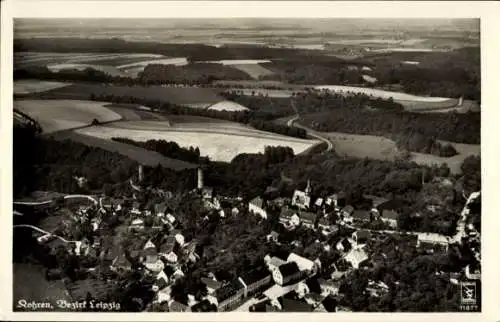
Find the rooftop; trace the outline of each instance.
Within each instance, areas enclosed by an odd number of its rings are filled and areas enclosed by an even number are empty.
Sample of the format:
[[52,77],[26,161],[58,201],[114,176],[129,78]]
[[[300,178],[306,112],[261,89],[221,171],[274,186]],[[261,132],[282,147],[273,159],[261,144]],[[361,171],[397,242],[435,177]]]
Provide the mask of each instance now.
[[262,208],[264,203],[263,199],[260,197],[256,197],[249,202],[249,203],[257,207]]
[[284,277],[293,275],[299,272],[300,272],[300,270],[298,266],[295,262],[291,262],[284,264],[279,267],[279,270],[283,276]]

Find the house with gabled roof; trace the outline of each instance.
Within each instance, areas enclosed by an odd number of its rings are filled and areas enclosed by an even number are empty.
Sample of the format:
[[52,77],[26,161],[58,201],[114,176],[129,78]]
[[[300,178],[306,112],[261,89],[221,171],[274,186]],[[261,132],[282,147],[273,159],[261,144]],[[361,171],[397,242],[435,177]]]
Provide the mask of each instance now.
[[115,258],[112,263],[110,267],[113,271],[129,271],[133,268],[131,263],[124,252],[120,252]]
[[176,263],[178,259],[177,251],[178,252],[180,247],[175,238],[176,237],[171,235],[166,237],[166,239],[164,243],[160,246],[158,250],[158,254],[163,257],[171,263]]
[[265,209],[264,202],[264,200],[260,197],[255,197],[250,201],[248,206],[249,212],[260,216],[265,219],[267,219],[267,213]]
[[266,240],[269,242],[271,242],[278,243],[279,233],[273,230],[274,231],[270,231],[272,232],[266,236]]
[[344,258],[345,260],[351,264],[353,268],[358,269],[360,264],[367,260],[368,256],[365,251],[361,248],[357,247],[350,250]]
[[237,279],[216,290],[214,296],[217,301],[217,307],[219,312],[224,311],[229,311],[237,307],[241,303],[244,298],[245,289],[244,286],[239,279]]
[[202,277],[201,280],[201,284],[202,282],[206,286],[208,294],[212,294],[218,289],[224,285],[225,284],[221,282],[207,277]]
[[246,297],[251,296],[256,293],[270,286],[273,281],[272,276],[268,270],[264,267],[260,267],[249,271],[245,272],[241,274],[239,278],[245,288],[245,292],[244,296]]
[[169,312],[190,312],[191,310],[189,306],[185,304],[181,303],[177,301],[171,300],[169,303]]
[[165,203],[158,203],[160,204],[155,204],[154,207],[155,214],[159,217],[164,217],[166,215],[167,207]]
[[311,212],[300,212],[299,214],[300,222],[302,225],[310,229],[313,229],[315,225],[316,219],[316,214]]
[[371,238],[371,234],[370,231],[366,230],[359,230],[352,233],[352,239],[356,244],[361,245],[359,244],[364,244]]
[[273,278],[275,282],[279,285],[286,285],[294,281],[298,280],[298,278],[300,278],[302,274],[298,266],[295,262],[289,262],[279,266],[278,269],[274,270],[273,273]]
[[352,217],[354,221],[354,222],[363,223],[370,222],[372,219],[372,215],[370,211],[361,209],[357,209],[359,210],[355,210],[352,214]]

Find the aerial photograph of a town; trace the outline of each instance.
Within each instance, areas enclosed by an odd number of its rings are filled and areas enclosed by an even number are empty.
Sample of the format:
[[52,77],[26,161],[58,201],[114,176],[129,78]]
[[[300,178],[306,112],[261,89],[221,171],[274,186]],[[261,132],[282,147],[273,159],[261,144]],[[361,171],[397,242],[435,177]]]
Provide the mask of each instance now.
[[481,312],[481,73],[480,19],[268,18],[131,19],[18,18],[14,20],[13,153],[13,296],[12,311],[19,312]]

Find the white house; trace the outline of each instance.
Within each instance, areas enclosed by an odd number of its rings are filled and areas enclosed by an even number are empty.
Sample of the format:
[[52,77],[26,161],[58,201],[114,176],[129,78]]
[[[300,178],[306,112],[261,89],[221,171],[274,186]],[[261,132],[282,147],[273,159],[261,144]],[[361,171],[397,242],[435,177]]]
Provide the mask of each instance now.
[[345,256],[345,260],[350,263],[353,267],[353,268],[358,269],[360,264],[366,260],[368,259],[368,255],[366,253],[362,248],[358,247],[359,248],[354,248]]
[[267,219],[267,213],[264,209],[264,202],[262,198],[258,197],[256,197],[249,202],[249,212],[252,213],[256,214],[261,216],[262,218]]
[[299,190],[295,190],[292,199],[292,205],[297,207],[301,209],[308,209],[310,205],[311,200],[307,193]]

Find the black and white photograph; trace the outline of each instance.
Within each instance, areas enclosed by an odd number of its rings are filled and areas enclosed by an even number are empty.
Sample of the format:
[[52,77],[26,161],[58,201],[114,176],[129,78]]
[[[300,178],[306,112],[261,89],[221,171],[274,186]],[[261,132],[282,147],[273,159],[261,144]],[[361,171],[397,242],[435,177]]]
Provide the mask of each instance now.
[[169,18],[13,18],[12,194],[12,229],[12,259],[12,312],[156,312],[333,313],[360,312],[482,312],[482,258],[481,117],[482,111],[481,18],[441,18],[428,17],[236,18],[225,17]]

